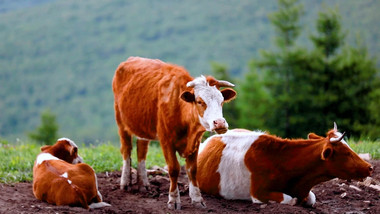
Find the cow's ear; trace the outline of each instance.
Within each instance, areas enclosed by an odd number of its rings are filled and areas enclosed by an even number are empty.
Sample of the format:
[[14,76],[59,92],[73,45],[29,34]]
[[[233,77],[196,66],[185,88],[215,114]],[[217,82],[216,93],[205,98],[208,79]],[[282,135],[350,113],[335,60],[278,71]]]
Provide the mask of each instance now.
[[325,146],[322,151],[321,155],[321,159],[324,160],[328,160],[333,154],[333,148],[330,146]]
[[76,154],[77,154],[78,148],[76,147],[72,147],[71,151],[70,152],[71,157],[72,156]]
[[322,139],[325,138],[314,133],[309,133],[308,135],[308,139]]
[[51,145],[46,145],[44,146],[43,146],[39,149],[42,151],[44,151],[51,147]]
[[224,88],[226,89],[221,90],[221,92],[224,98],[224,102],[228,102],[232,100],[236,97],[236,91],[233,91],[235,90],[228,88]]
[[195,97],[193,93],[189,91],[185,91],[181,94],[180,98],[181,96],[181,99],[185,101],[190,103],[195,101]]

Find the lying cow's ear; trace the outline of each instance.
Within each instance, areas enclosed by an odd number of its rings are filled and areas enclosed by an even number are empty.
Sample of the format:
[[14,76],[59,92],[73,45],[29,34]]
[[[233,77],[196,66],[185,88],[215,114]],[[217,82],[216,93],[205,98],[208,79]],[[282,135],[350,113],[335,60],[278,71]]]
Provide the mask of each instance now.
[[45,151],[47,149],[51,147],[51,145],[44,145],[46,146],[42,146],[40,149],[41,151]]
[[227,88],[222,90],[221,91],[221,92],[224,98],[224,102],[228,102],[232,100],[236,97],[236,93],[233,89]]
[[308,135],[308,139],[322,139],[325,138],[314,133],[309,133]]
[[331,146],[325,146],[321,154],[321,158],[322,160],[326,160],[330,158],[333,154],[333,150]]
[[181,96],[181,99],[185,101],[190,103],[195,101],[195,97],[194,94],[189,91],[185,91],[181,94],[180,98]]
[[70,150],[70,155],[73,156],[75,154],[77,154],[78,148],[76,147],[72,147],[71,152]]

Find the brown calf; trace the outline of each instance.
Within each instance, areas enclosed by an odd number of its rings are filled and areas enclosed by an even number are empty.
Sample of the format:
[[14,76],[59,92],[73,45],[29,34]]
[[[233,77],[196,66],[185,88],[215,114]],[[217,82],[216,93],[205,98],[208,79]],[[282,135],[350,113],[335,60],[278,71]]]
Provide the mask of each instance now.
[[77,154],[78,148],[74,142],[66,138],[61,138],[52,146],[44,146],[40,148],[42,152],[38,155],[33,168],[33,193],[37,199],[53,204],[60,205],[80,206],[87,209],[92,208],[99,208],[105,206],[110,206],[109,204],[102,202],[102,196],[98,190],[96,174],[90,166],[82,162],[82,158]]
[[176,65],[167,64],[161,61],[136,57],[131,57],[126,61],[121,63],[115,73],[113,81],[114,100],[116,120],[118,125],[121,144],[121,151],[123,158],[123,165],[121,181],[121,188],[128,188],[131,184],[131,163],[132,135],[137,136],[138,170],[138,179],[140,190],[150,188],[146,173],[145,162],[148,146],[150,140],[159,140],[168,167],[170,179],[170,185],[168,207],[172,209],[180,209],[181,205],[177,183],[180,167],[176,156],[176,152],[186,159],[186,167],[190,183],[190,195],[192,202],[197,206],[205,207],[196,181],[197,165],[196,161],[201,137],[205,131],[215,131],[222,134],[227,131],[228,125],[222,114],[222,104],[235,98],[237,92],[228,88],[219,91],[219,87],[234,86],[230,82],[216,80],[212,77],[205,78],[203,76],[193,79],[185,69]]
[[199,188],[205,193],[222,196],[227,199],[240,199],[251,200],[255,203],[274,201],[286,204],[292,204],[298,203],[309,206],[314,206],[316,199],[314,193],[310,191],[313,186],[336,177],[343,179],[361,179],[370,175],[372,171],[371,165],[360,158],[348,145],[343,139],[344,134],[339,133],[336,128],[328,132],[326,137],[321,137],[314,134],[308,134],[311,139],[303,140],[295,140],[283,139],[261,132],[252,132],[231,130],[224,134],[211,137],[201,147],[198,159],[198,176]]

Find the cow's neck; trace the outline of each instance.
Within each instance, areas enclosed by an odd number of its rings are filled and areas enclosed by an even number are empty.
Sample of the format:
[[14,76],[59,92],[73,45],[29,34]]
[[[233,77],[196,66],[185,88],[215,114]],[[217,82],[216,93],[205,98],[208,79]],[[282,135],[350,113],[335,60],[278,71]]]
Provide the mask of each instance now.
[[301,197],[306,197],[312,187],[322,182],[327,181],[334,177],[328,175],[327,171],[324,166],[324,162],[321,158],[322,148],[323,150],[324,141],[312,142],[307,143],[307,139],[303,145],[297,149],[297,155],[294,156],[291,162],[296,164],[293,165],[293,169],[296,173],[294,174],[292,179],[294,183],[294,188],[296,193],[301,195]]

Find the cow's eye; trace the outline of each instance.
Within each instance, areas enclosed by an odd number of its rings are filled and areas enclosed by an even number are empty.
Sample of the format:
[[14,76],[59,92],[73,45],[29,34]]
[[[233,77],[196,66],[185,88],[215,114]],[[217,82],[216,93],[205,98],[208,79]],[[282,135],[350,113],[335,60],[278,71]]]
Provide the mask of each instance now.
[[198,106],[199,105],[202,105],[204,103],[201,101],[197,101]]

